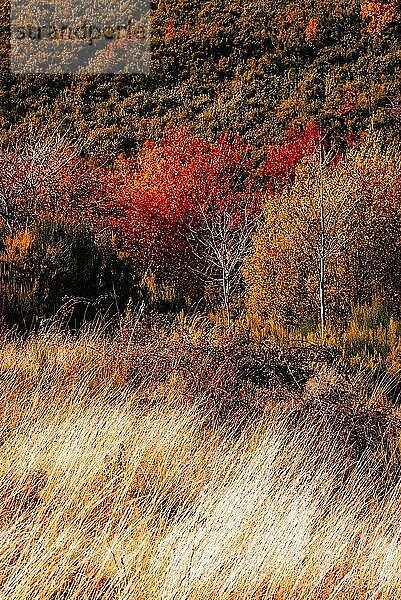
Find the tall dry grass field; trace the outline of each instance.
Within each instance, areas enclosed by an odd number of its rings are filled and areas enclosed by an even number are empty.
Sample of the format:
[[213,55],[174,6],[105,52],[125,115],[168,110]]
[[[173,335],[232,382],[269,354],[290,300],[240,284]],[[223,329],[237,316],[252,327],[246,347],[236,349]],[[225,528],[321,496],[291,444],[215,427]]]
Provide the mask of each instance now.
[[[97,599],[180,600],[245,599],[395,599],[401,597],[401,487],[394,478],[387,484],[381,454],[368,444],[359,453],[352,452],[356,442],[344,443],[341,428],[329,427],[329,419],[310,418],[310,411],[277,410],[280,392],[277,387],[268,407],[260,408],[263,388],[247,382],[237,394],[258,398],[259,409],[236,428],[231,421],[218,418],[216,406],[207,401],[207,387],[202,391],[191,372],[162,361],[166,356],[160,348],[151,365],[146,358],[158,346],[183,343],[129,335],[111,338],[100,331],[88,330],[75,338],[51,327],[25,340],[3,339],[0,349],[1,388],[0,547],[0,599]],[[307,394],[315,394],[315,389],[310,382]],[[199,348],[194,332],[192,343]]]

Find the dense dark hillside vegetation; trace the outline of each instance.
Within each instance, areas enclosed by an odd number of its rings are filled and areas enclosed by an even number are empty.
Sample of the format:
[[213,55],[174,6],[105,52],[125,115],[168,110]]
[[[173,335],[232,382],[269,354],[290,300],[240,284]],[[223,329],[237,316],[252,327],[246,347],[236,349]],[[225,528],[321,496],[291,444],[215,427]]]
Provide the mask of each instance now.
[[62,121],[77,130],[85,141],[87,153],[111,157],[121,152],[137,151],[146,139],[159,139],[167,125],[184,123],[191,124],[201,134],[214,137],[218,131],[233,131],[262,147],[266,139],[279,137],[293,126],[303,126],[313,120],[337,132],[359,133],[370,128],[381,130],[390,138],[399,136],[400,112],[400,4],[398,0],[350,0],[346,2],[327,0],[252,2],[241,0],[235,3],[221,0],[152,3],[152,67],[149,75],[61,76],[13,76],[7,69],[8,57],[7,3],[2,0],[3,29],[1,49],[0,120],[2,138],[9,137],[29,123],[40,125]]

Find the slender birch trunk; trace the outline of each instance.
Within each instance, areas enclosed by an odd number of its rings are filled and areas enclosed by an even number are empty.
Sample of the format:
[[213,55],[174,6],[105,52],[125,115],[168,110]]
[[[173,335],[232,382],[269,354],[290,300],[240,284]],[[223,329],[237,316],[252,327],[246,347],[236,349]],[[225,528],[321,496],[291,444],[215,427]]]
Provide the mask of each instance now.
[[325,283],[326,239],[325,216],[324,196],[323,187],[323,167],[322,144],[320,140],[319,149],[319,185],[320,207],[320,223],[321,235],[319,255],[319,285],[320,307],[320,314],[321,336],[322,340],[324,339],[326,326],[326,312],[325,289]]

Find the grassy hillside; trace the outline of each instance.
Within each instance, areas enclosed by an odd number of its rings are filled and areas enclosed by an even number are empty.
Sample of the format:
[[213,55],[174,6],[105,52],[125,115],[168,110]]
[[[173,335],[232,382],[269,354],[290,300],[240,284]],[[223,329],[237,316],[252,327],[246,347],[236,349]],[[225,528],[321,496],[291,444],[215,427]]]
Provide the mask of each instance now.
[[210,333],[204,334],[194,326],[178,325],[163,333],[137,322],[111,336],[100,329],[87,330],[74,337],[49,327],[23,341],[5,336],[0,344],[1,420],[0,514],[1,538],[0,596],[9,599],[198,599],[392,599],[397,597],[400,583],[399,548],[401,489],[397,476],[399,463],[399,409],[388,410],[378,388],[368,398],[335,364],[335,357],[318,349],[283,348]]

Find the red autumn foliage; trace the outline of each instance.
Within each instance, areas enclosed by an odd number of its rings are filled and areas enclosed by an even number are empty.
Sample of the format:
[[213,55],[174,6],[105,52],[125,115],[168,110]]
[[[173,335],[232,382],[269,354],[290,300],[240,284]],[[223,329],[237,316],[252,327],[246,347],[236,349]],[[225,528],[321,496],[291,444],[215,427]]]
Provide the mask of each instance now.
[[341,136],[333,136],[330,132],[323,129],[315,122],[300,131],[291,128],[280,144],[271,144],[266,147],[266,159],[260,170],[260,174],[267,179],[268,188],[272,192],[279,192],[284,188],[291,186],[294,180],[297,165],[303,160],[318,150],[320,143],[324,155],[330,154],[330,164],[333,169],[342,158],[347,147],[356,142],[355,136],[351,132],[346,132]]
[[394,21],[397,11],[400,7],[400,0],[367,0],[361,4],[361,15],[362,19],[368,22],[368,31],[372,34],[380,34],[381,32],[386,26]]
[[106,208],[106,217],[126,250],[132,258],[138,270],[144,272],[149,269],[164,279],[171,279],[188,287],[188,266],[191,262],[189,236],[208,212],[229,210],[235,227],[236,219],[236,207],[240,206],[241,198],[248,192],[251,171],[248,159],[248,147],[238,138],[223,134],[212,144],[182,126],[168,132],[160,144],[147,142],[137,158],[120,158],[115,165],[113,171],[105,176],[109,199]]
[[318,36],[318,22],[316,18],[312,17],[309,21],[305,29],[305,36],[308,43],[312,42],[316,40]]
[[301,131],[297,131],[293,128],[285,135],[281,145],[270,145],[266,147],[267,157],[262,168],[262,175],[266,176],[272,189],[278,189],[290,185],[294,179],[296,166],[302,159],[312,154],[316,149],[322,136],[319,126],[315,123],[313,123]]

